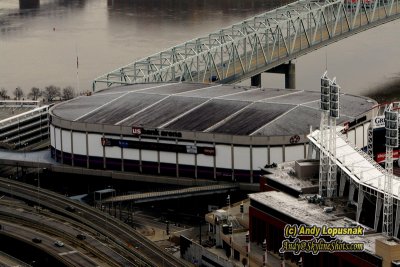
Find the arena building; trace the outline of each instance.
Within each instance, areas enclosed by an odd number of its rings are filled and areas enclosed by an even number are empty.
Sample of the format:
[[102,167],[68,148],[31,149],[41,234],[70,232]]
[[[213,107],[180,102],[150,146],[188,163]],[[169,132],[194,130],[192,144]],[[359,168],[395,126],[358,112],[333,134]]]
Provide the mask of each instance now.
[[[217,180],[257,183],[265,165],[307,158],[308,149],[307,136],[311,129],[318,128],[320,123],[319,92],[285,89],[269,89],[231,85],[194,84],[186,83],[164,83],[160,84],[140,84],[110,88],[96,93],[90,96],[82,96],[55,106],[50,110],[50,130],[52,157],[61,163],[83,168],[144,173],[177,177],[203,178]],[[341,94],[341,116],[337,124],[350,126],[348,133],[349,140],[360,146],[367,146],[367,132],[372,108],[376,102],[364,97]]]

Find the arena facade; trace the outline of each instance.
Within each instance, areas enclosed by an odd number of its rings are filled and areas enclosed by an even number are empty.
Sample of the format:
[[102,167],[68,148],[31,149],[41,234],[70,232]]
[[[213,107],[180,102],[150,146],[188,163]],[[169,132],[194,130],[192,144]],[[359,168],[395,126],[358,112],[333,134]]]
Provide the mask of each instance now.
[[[319,127],[320,117],[319,104],[320,92],[286,89],[271,89],[230,85],[222,85],[182,83],[163,83],[161,84],[140,84],[110,88],[96,93],[90,96],[82,96],[55,106],[50,110],[51,120],[50,125],[51,147],[52,157],[61,163],[78,167],[126,172],[230,181],[257,183],[265,165],[307,158],[308,148],[307,136],[311,130]],[[364,97],[341,94],[341,115],[337,125],[347,125],[349,129],[347,133],[350,140],[359,146],[367,146],[367,131],[371,115],[371,109],[377,102]]]

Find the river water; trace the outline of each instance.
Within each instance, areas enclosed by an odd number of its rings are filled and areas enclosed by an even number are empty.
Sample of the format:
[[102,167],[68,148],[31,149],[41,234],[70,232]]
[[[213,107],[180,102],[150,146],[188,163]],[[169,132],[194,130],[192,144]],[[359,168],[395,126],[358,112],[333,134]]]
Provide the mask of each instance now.
[[[274,6],[284,4],[284,0],[280,1],[250,0],[60,0],[35,0],[0,0],[0,87],[7,89],[10,96],[15,88],[19,85],[26,93],[34,86],[41,88],[51,84],[62,87],[72,86],[82,91],[91,90],[91,83],[94,78],[126,64],[186,41],[209,33],[270,9]],[[346,93],[366,95],[375,93],[379,95],[392,94],[395,98],[399,92],[400,68],[400,21],[394,21],[351,37],[309,54],[295,60],[297,88],[307,90],[319,90],[319,78],[327,65],[330,76],[336,76],[338,82]],[[283,87],[285,81],[281,75],[273,74],[263,74],[263,87]],[[77,72],[77,56],[79,60],[79,67]]]

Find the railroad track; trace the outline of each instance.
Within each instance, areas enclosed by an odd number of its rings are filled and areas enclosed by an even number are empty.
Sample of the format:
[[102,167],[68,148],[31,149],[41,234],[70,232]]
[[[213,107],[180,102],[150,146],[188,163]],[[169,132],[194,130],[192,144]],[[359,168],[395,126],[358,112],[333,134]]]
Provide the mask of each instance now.
[[[124,223],[105,213],[81,203],[69,199],[64,196],[48,190],[40,188],[39,191],[37,187],[4,178],[0,178],[0,191],[7,194],[10,194],[10,185],[12,188],[12,194],[16,197],[24,199],[34,203],[38,203],[52,211],[63,215],[81,223],[93,229],[103,236],[115,246],[119,247],[125,254],[130,256],[133,266],[192,266],[188,263],[175,257],[162,249],[154,243]],[[76,212],[71,212],[64,209],[69,206],[74,207]]]

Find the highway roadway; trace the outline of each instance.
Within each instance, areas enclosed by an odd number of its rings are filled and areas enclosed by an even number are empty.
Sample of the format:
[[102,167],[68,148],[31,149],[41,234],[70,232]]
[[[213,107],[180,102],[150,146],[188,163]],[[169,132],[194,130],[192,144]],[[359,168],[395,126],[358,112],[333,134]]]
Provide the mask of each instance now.
[[[52,214],[56,213],[64,217],[68,218],[68,223],[74,222],[83,225],[89,229],[95,235],[97,239],[103,240],[104,246],[112,246],[122,257],[128,261],[124,266],[190,266],[190,264],[180,259],[176,258],[171,254],[165,251],[133,229],[122,222],[105,213],[81,203],[76,202],[56,193],[40,188],[35,187],[12,180],[0,178],[0,191],[6,194],[11,194],[16,198],[23,199],[28,202],[37,204],[40,200],[40,205],[51,211]],[[37,223],[50,223],[52,220],[42,219],[49,217],[46,211],[42,211],[40,216],[44,216],[41,220],[37,218]],[[65,208],[69,206],[75,208],[74,212],[67,211]],[[57,223],[48,225],[56,230]],[[75,236],[76,232],[70,232],[68,236]],[[140,251],[135,248],[140,246]],[[11,193],[10,187],[14,188]]]
[[[80,266],[84,267],[99,266],[99,264],[95,262],[87,256],[81,252],[76,250],[72,247],[68,245],[64,245],[63,247],[56,247],[54,243],[56,239],[54,237],[40,233],[27,227],[24,227],[18,224],[14,223],[9,223],[2,220],[0,222],[3,226],[2,230],[2,234],[7,235],[33,245],[46,252],[66,265]],[[34,238],[38,238],[43,241],[40,243],[35,243],[31,240]]]
[[[11,236],[15,238],[35,246],[47,252],[62,262],[69,263],[66,265],[81,266],[120,266],[121,263],[125,266],[131,266],[130,262],[112,248],[97,238],[90,230],[79,224],[62,217],[49,211],[43,210],[39,213],[32,208],[21,204],[17,205],[4,205],[4,201],[0,207],[0,223],[3,227],[0,233]],[[53,245],[56,240],[62,241],[66,246],[58,248]],[[31,240],[36,237],[41,239],[43,243],[36,243]],[[78,234],[84,235],[86,239],[80,241],[77,237]],[[22,231],[26,236],[18,234]],[[21,231],[22,225],[26,227]],[[53,248],[57,248],[56,253]],[[90,255],[90,258],[86,255]]]
[[26,263],[19,260],[14,257],[3,252],[0,252],[0,261],[1,265],[0,266],[9,267],[19,266],[20,267],[30,267],[30,265],[26,264]]

